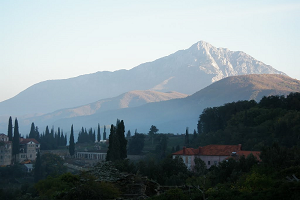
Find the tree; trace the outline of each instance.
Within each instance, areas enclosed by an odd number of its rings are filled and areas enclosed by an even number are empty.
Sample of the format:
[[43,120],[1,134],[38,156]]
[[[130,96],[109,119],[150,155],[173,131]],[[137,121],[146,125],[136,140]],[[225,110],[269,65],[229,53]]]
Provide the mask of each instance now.
[[119,141],[120,145],[120,150],[119,148],[120,154],[120,159],[124,159],[127,158],[127,141],[125,137],[125,128],[124,121],[122,120],[118,123],[116,131]]
[[40,141],[40,136],[38,126],[36,126],[35,129],[35,139],[38,141]]
[[104,125],[103,138],[103,140],[106,140],[106,126]]
[[202,176],[205,175],[207,171],[207,167],[204,161],[200,158],[195,157],[197,158],[194,159],[194,163],[195,163],[193,170],[195,174],[196,173],[198,176]]
[[144,147],[144,140],[145,136],[144,134],[140,134],[138,133],[131,137],[131,138],[128,143],[128,154],[133,155],[139,155],[142,151]]
[[67,133],[64,138],[64,146],[68,145],[67,144]]
[[175,151],[176,149],[176,152],[180,150],[180,146],[178,145],[177,144]]
[[100,142],[101,138],[100,130],[100,126],[98,122],[97,138],[97,141]]
[[48,176],[55,176],[60,175],[66,172],[67,170],[66,166],[64,166],[64,160],[59,156],[55,154],[49,153],[43,153],[45,154],[41,155],[41,162],[42,174],[42,178],[44,178]]
[[116,132],[116,129],[114,125],[112,123],[111,125],[109,139],[109,144],[106,159],[108,161],[115,161],[120,159],[120,141]]
[[40,152],[38,152],[34,168],[34,181],[37,182],[41,179],[42,179],[42,170],[41,166],[42,164],[40,154]]
[[195,129],[194,130],[193,137],[194,141],[197,137],[197,133]]
[[117,123],[117,127],[116,127],[112,124],[111,126],[109,138],[109,146],[108,148],[106,160],[109,161],[123,160],[123,159],[127,158],[127,141],[125,138],[125,127],[123,119],[122,121],[118,120]]
[[168,140],[168,136],[164,134],[160,134],[159,141],[160,142],[156,145],[156,149],[155,149],[157,157],[160,159],[165,158],[166,154],[167,144]]
[[73,124],[71,127],[71,131],[69,145],[69,152],[72,157],[75,153],[75,148],[74,137],[73,128]]
[[94,135],[93,131],[91,127],[89,130],[88,138],[88,142],[93,142],[94,144],[95,140],[95,133]]
[[19,139],[20,137],[19,132],[18,121],[16,117],[15,121],[14,130],[14,135],[12,145],[13,145],[12,154],[14,157],[14,162],[16,162],[17,153],[18,155],[19,153]]
[[35,138],[35,126],[33,122],[32,122],[30,131],[29,136],[29,138]]
[[129,129],[126,136],[127,140],[128,139],[131,137],[131,133]]
[[153,145],[154,135],[160,130],[155,127],[157,126],[151,125],[148,135],[149,135],[149,139],[152,141],[152,145]]
[[13,133],[12,120],[11,115],[9,118],[8,129],[8,133],[9,141],[12,141],[13,139],[13,135],[12,131]]
[[190,143],[189,136],[189,134],[188,127],[186,128],[185,139],[185,145],[188,147]]

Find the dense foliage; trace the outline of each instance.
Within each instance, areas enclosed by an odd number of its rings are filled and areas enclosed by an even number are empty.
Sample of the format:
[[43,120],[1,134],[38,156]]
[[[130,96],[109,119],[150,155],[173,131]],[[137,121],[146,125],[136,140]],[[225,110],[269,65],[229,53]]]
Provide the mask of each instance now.
[[41,144],[41,150],[51,150],[56,149],[61,146],[66,146],[67,142],[67,135],[64,135],[63,131],[58,127],[57,131],[54,131],[54,128],[52,127],[50,132],[48,126],[46,126],[45,132],[44,132],[41,134],[39,134],[38,127],[36,127],[33,131],[34,124],[33,122],[30,133],[34,131],[34,134],[31,134],[36,136],[37,137],[33,137]]
[[[95,130],[94,132],[92,129],[91,127],[87,133],[87,130],[82,127],[81,131],[79,132],[78,137],[77,143],[94,143],[96,140]],[[100,128],[98,125],[98,136],[99,134],[98,139],[100,136]]]
[[145,135],[143,134],[135,133],[135,135],[131,137],[128,137],[128,154],[133,155],[137,155],[141,154],[142,150],[143,150],[144,146]]
[[70,139],[69,142],[69,152],[72,157],[75,153],[75,146],[74,137],[73,124],[71,127]]
[[125,137],[125,127],[124,122],[123,120],[119,121],[118,119],[116,126],[115,127],[112,123],[111,125],[109,139],[109,144],[106,159],[108,161],[114,161],[127,158],[127,141]]
[[224,106],[210,108],[206,108],[200,116],[198,123],[198,132],[200,136],[193,144],[195,146],[213,144],[243,144],[243,148],[249,150],[259,150],[265,146],[269,146],[276,142],[283,146],[290,147],[300,145],[300,93],[292,93],[286,97],[282,96],[275,96],[263,97],[261,101],[258,104],[254,101],[242,101],[225,104]]

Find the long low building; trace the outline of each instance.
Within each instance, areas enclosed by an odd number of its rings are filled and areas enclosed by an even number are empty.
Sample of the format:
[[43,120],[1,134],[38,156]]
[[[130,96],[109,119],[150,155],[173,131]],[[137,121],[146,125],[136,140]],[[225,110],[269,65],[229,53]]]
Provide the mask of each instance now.
[[106,157],[107,153],[99,152],[78,152],[75,154],[75,158],[80,159],[85,159],[94,160],[105,161],[106,159]]
[[250,154],[252,154],[259,160],[260,151],[242,151],[242,146],[243,145],[239,144],[237,145],[209,145],[195,149],[193,148],[189,148],[183,147],[183,149],[172,154],[174,159],[176,156],[180,156],[183,160],[188,169],[192,170],[195,164],[194,161],[195,158],[199,158],[203,160],[208,168],[209,168],[214,165],[218,165],[218,163],[229,158],[230,157],[238,157],[243,156],[247,157]]

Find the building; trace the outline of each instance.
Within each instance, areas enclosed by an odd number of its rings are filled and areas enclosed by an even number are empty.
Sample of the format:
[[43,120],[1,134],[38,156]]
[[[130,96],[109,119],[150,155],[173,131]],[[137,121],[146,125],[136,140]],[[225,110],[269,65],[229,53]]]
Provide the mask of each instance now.
[[19,158],[18,162],[23,162],[25,160],[29,160],[34,161],[36,158],[38,151],[39,153],[40,147],[40,143],[36,140],[34,138],[30,138],[24,139],[25,138],[20,138],[20,149]]
[[27,173],[28,173],[32,172],[34,168],[33,164],[23,164],[23,171]]
[[12,160],[12,143],[13,142],[9,141],[9,137],[2,133],[0,135],[0,166],[3,166],[10,165]]
[[90,160],[105,161],[106,159],[106,157],[107,153],[101,152],[77,152],[75,156],[75,158],[80,159]]
[[260,152],[256,151],[242,151],[242,145],[240,144],[238,145],[209,145],[195,149],[193,148],[189,148],[183,147],[183,149],[177,152],[173,153],[173,158],[177,157],[175,156],[180,156],[183,160],[188,169],[192,170],[195,164],[194,161],[195,158],[201,158],[205,163],[207,167],[208,168],[209,168],[214,165],[218,165],[218,163],[229,158],[230,157],[239,158],[237,157],[243,156],[247,157],[248,155],[252,153],[253,155],[259,159],[259,156]]

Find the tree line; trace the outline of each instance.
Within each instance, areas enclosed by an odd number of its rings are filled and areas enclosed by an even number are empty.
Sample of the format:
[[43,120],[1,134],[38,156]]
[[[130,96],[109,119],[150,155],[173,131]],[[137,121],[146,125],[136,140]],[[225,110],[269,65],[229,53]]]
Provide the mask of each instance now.
[[300,93],[292,93],[286,96],[275,96],[263,97],[260,102],[250,101],[240,101],[226,104],[222,106],[204,109],[204,110],[200,116],[197,125],[199,137],[193,142],[192,146],[199,146],[211,144],[243,144],[244,150],[259,150],[265,146],[269,146],[276,142],[283,146],[289,147],[300,146]]

